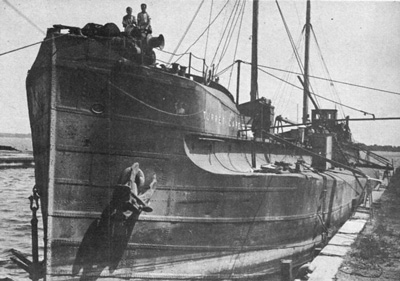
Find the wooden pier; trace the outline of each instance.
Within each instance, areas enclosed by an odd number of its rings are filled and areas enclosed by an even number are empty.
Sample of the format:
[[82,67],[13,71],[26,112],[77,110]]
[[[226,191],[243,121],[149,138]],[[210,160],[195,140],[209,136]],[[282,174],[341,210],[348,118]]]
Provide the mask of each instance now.
[[400,275],[400,260],[397,258],[393,259],[396,255],[400,246],[397,238],[400,233],[400,207],[398,203],[400,199],[400,169],[398,167],[387,188],[378,188],[372,191],[371,199],[372,203],[367,206],[360,206],[351,219],[344,224],[337,233],[322,250],[318,256],[311,262],[310,267],[315,270],[308,275],[310,281],[346,281],[348,280],[357,281],[368,280],[365,278],[383,278],[386,280],[397,280]]

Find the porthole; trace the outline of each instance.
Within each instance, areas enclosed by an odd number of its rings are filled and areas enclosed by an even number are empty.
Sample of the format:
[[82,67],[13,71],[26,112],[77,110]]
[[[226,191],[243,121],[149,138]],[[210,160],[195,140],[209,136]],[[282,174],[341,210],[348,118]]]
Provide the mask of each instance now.
[[96,103],[92,105],[91,110],[94,114],[103,114],[105,110],[105,106],[103,104],[99,103]]

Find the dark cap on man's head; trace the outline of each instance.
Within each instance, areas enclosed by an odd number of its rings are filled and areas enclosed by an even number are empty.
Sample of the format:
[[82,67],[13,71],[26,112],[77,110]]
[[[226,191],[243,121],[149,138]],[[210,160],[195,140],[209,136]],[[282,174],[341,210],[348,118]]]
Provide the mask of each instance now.
[[142,2],[141,7],[145,6],[143,7],[147,8],[147,6],[144,2],[143,4]]

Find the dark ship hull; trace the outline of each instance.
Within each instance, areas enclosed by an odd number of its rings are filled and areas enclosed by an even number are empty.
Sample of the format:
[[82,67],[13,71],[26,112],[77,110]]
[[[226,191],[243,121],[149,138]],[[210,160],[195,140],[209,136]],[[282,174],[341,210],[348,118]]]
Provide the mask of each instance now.
[[[277,161],[295,163],[299,158],[310,164],[312,156],[300,148],[271,142],[250,140],[240,134],[243,127],[243,119],[229,93],[221,86],[199,84],[199,78],[177,75],[155,67],[129,62],[116,50],[113,39],[89,38],[72,34],[60,36],[57,30],[51,30],[48,35],[27,78],[27,89],[34,149],[36,181],[41,196],[45,235],[45,276],[47,280],[197,280],[249,280],[270,277],[280,271],[280,259],[292,259],[294,267],[312,259],[314,248],[320,245],[328,229],[335,229],[347,219],[360,196],[366,179],[347,171],[334,169],[323,171],[301,168],[296,171],[275,171],[256,168]],[[120,172],[137,161],[147,178],[145,187],[153,174],[157,174],[157,188],[149,203],[154,212],[135,214],[132,221],[112,220],[109,210]],[[185,111],[177,110],[176,105],[182,102]]]

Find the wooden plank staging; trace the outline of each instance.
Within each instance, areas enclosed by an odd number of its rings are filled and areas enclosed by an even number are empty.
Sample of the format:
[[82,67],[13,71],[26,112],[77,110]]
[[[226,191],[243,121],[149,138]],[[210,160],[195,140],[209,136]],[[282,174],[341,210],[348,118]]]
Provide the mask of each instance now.
[[[369,212],[365,212],[365,207],[359,207],[353,216],[340,228],[338,232],[322,250],[318,256],[310,263],[310,268],[315,270],[309,274],[309,281],[331,281],[336,280],[336,275],[343,261],[346,254],[351,250],[351,246],[355,241],[357,237],[363,230],[371,215]],[[373,202],[379,200],[385,189],[381,189],[372,191]]]

